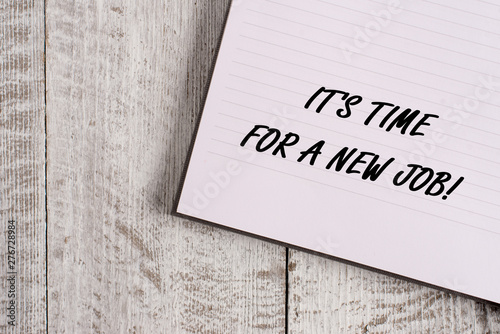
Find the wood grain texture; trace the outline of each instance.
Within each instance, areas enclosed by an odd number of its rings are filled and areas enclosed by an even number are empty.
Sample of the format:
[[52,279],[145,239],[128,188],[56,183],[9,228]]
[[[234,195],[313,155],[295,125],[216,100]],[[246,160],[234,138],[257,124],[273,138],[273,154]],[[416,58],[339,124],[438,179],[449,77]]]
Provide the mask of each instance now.
[[48,201],[49,241],[49,332],[60,333],[283,333],[285,328],[285,248],[201,224],[186,221],[170,215],[183,168],[228,4],[228,0],[112,1],[49,1],[46,8],[47,26]]
[[485,304],[413,283],[310,254],[291,250],[289,258],[289,333],[478,333],[500,333],[500,309],[489,304]]
[[[6,326],[6,247],[0,248],[0,333],[44,333],[48,311],[50,333],[285,333],[285,248],[204,225],[183,220],[170,215],[222,24],[228,0],[171,0],[161,4],[157,1],[78,1],[66,3],[47,0],[47,97],[45,105],[44,64],[44,10],[42,1],[0,2],[0,227],[0,245],[5,245],[7,219],[16,219],[18,236],[17,327]],[[495,307],[320,257],[291,250],[289,258],[289,333],[500,333],[500,309]],[[49,310],[46,309],[45,232],[47,218],[49,226]],[[45,146],[46,132],[48,149],[48,184],[45,188]],[[45,213],[45,189],[48,195],[48,218]],[[45,129],[45,106],[49,128]]]
[[[46,320],[45,237],[46,224],[45,203],[45,101],[44,78],[44,25],[43,2],[23,1],[0,1],[0,200],[0,333],[44,333]],[[17,225],[16,264],[16,327],[8,326],[6,314],[7,303],[10,299],[7,294],[7,220],[15,220]]]

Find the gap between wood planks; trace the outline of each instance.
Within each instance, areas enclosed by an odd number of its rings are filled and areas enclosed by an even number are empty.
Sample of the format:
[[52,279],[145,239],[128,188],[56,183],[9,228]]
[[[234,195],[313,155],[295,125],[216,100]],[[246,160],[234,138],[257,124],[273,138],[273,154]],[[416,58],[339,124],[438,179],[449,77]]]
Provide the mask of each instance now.
[[288,334],[289,332],[288,319],[290,318],[288,317],[289,311],[289,249],[290,248],[286,247],[286,258],[285,263],[286,261],[285,281],[285,334]]
[[48,233],[48,194],[47,196],[48,188],[48,160],[47,137],[48,137],[47,130],[48,129],[47,122],[47,19],[46,10],[47,2],[48,1],[44,0],[43,9],[43,20],[44,34],[43,57],[44,89],[44,116],[45,138],[45,162],[44,166],[45,170],[44,172],[45,182],[45,220],[46,225],[45,230],[45,265],[46,301],[45,299],[46,307],[46,333],[49,333],[49,303],[48,280]]

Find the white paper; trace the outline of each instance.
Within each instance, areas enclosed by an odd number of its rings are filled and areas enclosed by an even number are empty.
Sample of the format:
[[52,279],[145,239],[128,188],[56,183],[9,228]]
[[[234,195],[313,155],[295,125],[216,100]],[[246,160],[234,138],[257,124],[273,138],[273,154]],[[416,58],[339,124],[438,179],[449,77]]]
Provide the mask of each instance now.
[[[491,301],[500,302],[500,259],[500,58],[500,7],[492,2],[451,1],[403,1],[240,0],[233,1],[177,208],[179,213],[334,256]],[[276,145],[263,152],[257,152],[256,145],[268,131],[262,128],[241,147],[242,141],[257,124],[279,130],[281,141],[289,132],[299,136],[297,144],[285,148],[286,159],[278,152],[273,156]],[[408,163],[430,168],[414,183],[415,188],[432,173],[434,178],[419,191],[410,191],[409,182],[399,186],[393,184],[397,172],[409,173]],[[394,159],[376,180],[363,179],[362,174],[374,156],[369,154],[351,169],[361,173],[347,173],[348,166],[362,152],[376,153],[378,165]],[[407,108],[421,111],[403,135],[397,125],[386,131],[396,115]],[[357,150],[341,171],[326,168],[328,162],[344,147]],[[337,92],[318,114],[315,109],[327,94],[323,92],[306,110],[305,103],[322,87],[349,93],[348,98]],[[438,196],[424,194],[438,172],[449,173],[451,179],[443,183],[444,191]],[[392,108],[384,107],[365,125],[366,120],[376,107],[372,102],[386,102],[400,107],[381,129],[379,125]],[[310,153],[299,163],[300,154],[321,140],[326,141],[312,166]],[[363,100],[352,105],[350,117],[338,117],[337,112],[355,94]],[[424,114],[435,114],[414,131],[423,135],[409,134]],[[446,191],[462,177],[463,181],[445,200]],[[438,183],[429,192],[440,192]]]

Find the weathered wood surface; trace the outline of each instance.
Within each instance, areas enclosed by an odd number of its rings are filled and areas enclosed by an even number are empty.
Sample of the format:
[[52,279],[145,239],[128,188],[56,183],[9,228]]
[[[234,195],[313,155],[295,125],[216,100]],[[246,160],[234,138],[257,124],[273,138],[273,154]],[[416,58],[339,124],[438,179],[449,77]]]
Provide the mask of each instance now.
[[46,8],[48,41],[47,52],[49,276],[49,332],[57,333],[283,333],[285,328],[285,248],[222,230],[170,216],[214,54],[229,1],[132,1],[48,1]]
[[[48,0],[46,4],[47,40],[47,102],[44,98],[44,7],[42,2],[19,1],[0,4],[0,141],[1,154],[0,243],[5,244],[5,224],[8,219],[17,219],[19,244],[18,325],[11,333],[44,333],[48,314],[50,333],[285,333],[287,326],[289,333],[500,333],[500,309],[495,307],[320,257],[291,250],[287,266],[285,248],[208,226],[180,219],[170,215],[222,24],[228,0],[112,1],[83,1],[65,2]],[[2,245],[0,269],[0,332],[5,332],[5,249]],[[45,221],[48,225],[48,309],[45,292]],[[45,139],[47,135],[47,185],[45,179]],[[47,192],[49,216],[45,216],[45,188]],[[288,325],[285,323],[285,302],[288,297]],[[45,106],[47,111],[47,130],[45,126]],[[288,296],[286,286],[288,268]]]
[[459,333],[500,333],[500,308],[420,285],[317,256],[296,251],[290,250],[288,269],[289,269],[289,333]]
[[[46,290],[45,267],[46,243],[45,232],[46,228],[45,199],[45,131],[44,50],[44,27],[43,2],[20,1],[0,1],[0,230],[0,333],[41,333],[45,331],[46,317]],[[8,325],[6,315],[7,302],[11,300],[8,296],[7,279],[7,220],[15,220],[17,225],[16,264],[16,327]]]

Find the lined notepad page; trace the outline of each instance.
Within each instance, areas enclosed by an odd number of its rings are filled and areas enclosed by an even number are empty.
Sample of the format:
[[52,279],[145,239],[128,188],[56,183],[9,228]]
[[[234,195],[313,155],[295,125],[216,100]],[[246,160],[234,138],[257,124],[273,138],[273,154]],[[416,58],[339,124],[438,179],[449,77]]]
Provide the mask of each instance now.
[[[331,255],[499,303],[498,278],[500,273],[500,68],[500,6],[492,1],[435,0],[431,1],[234,0],[231,8],[177,209],[179,213]],[[453,182],[462,176],[464,180],[448,198],[426,196],[423,191],[410,191],[407,186],[393,186],[394,176],[409,164],[416,164],[451,173]],[[387,112],[377,114],[369,125],[363,124],[373,109],[374,100],[440,116],[427,121],[431,124],[422,128],[425,136],[407,136],[378,126]],[[379,163],[395,159],[376,181],[364,180],[359,175],[325,169],[325,165],[343,146],[380,155]],[[244,137],[258,124],[280,129],[282,137],[289,132],[300,135],[300,142],[286,149],[286,158],[269,150],[258,153],[255,148],[260,137],[252,137],[244,147],[239,146]],[[339,118],[335,111],[344,104],[335,96],[319,114],[304,105],[321,86],[362,96],[363,102],[353,108],[349,118]],[[326,144],[312,167],[307,161],[298,162],[299,153],[322,139]]]

